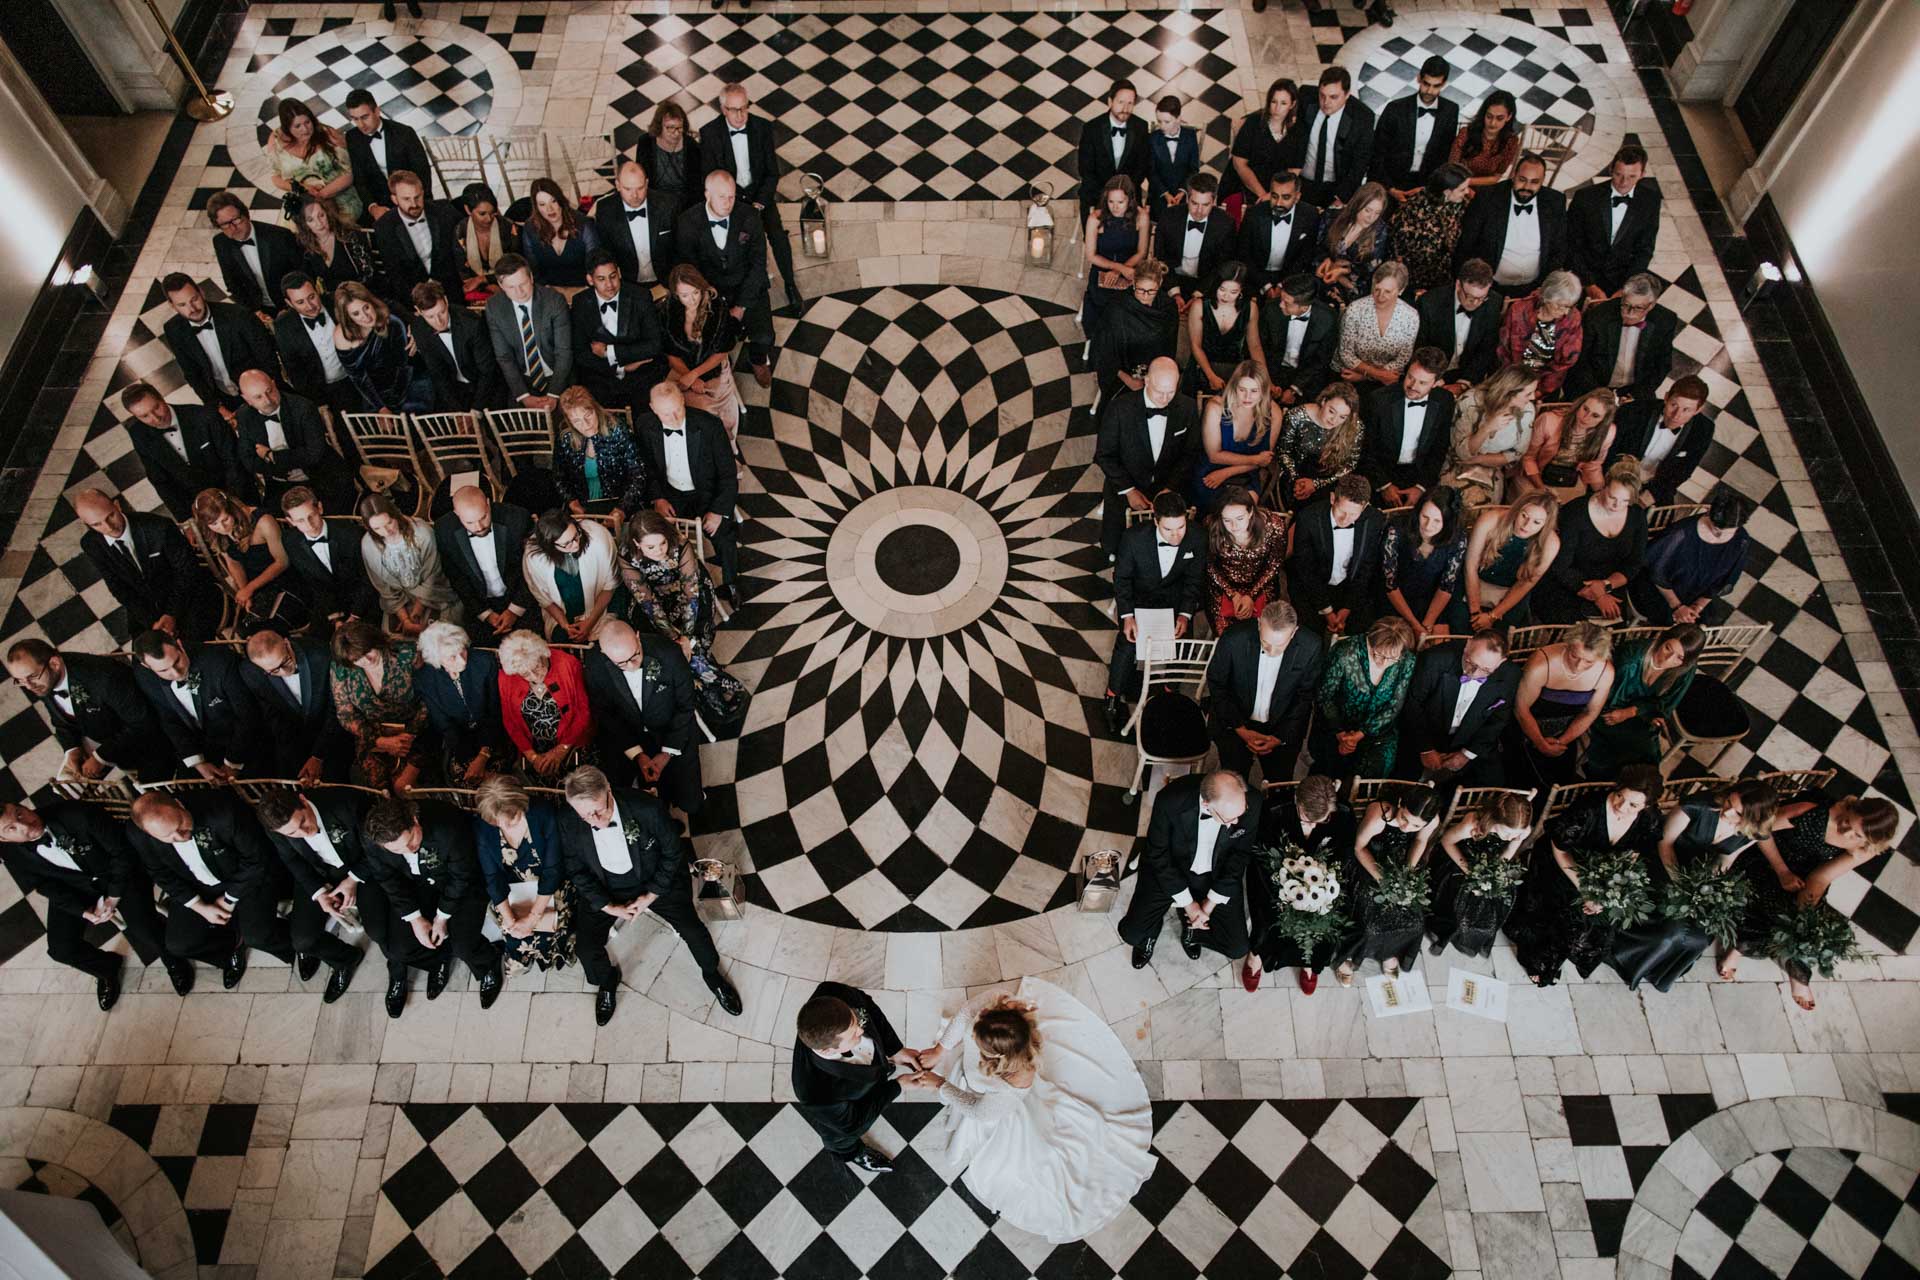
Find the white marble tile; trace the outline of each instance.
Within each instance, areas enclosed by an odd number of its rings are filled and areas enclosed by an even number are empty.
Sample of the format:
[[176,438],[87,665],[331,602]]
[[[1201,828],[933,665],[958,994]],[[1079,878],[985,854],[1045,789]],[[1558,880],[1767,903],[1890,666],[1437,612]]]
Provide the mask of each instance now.
[[1528,1124],[1512,1060],[1503,1058],[1447,1058],[1445,1065],[1453,1127],[1462,1134],[1473,1132],[1527,1132]]
[[[1465,1176],[1470,1206],[1477,1215],[1544,1212],[1545,1205],[1534,1160],[1533,1144],[1524,1132],[1461,1133],[1459,1137],[1460,1159]],[[1483,1256],[1489,1251],[1482,1240]]]

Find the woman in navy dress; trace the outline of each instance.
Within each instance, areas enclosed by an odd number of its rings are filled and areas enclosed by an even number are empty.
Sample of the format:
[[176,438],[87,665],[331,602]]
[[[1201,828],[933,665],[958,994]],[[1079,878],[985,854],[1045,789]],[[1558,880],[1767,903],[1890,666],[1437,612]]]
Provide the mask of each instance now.
[[600,247],[598,229],[592,219],[581,216],[553,179],[541,177],[531,183],[532,209],[521,231],[522,252],[530,262],[537,284],[568,290],[568,297],[586,285],[587,256]]
[[[516,778],[495,774],[480,785],[472,821],[479,866],[501,932],[505,974],[564,967],[575,959],[571,893],[564,872],[557,811],[552,800],[532,797]],[[515,893],[522,884],[531,888]]]
[[1132,287],[1134,268],[1148,256],[1149,241],[1149,214],[1139,200],[1134,182],[1125,175],[1115,175],[1104,187],[1099,201],[1089,213],[1085,234],[1088,282],[1082,310],[1082,329],[1090,339],[1097,333],[1104,308]]
[[450,622],[431,622],[417,638],[422,665],[415,677],[416,690],[426,707],[431,733],[437,740],[444,776],[450,786],[472,786],[512,757],[512,748],[505,732],[498,695],[499,664],[495,650],[474,649],[464,628]]

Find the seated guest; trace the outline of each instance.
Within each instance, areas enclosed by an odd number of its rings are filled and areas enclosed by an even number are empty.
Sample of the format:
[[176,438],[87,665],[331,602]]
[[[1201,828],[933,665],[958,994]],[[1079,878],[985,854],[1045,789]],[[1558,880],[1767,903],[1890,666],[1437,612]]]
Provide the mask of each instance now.
[[1272,410],[1272,400],[1266,378],[1251,361],[1241,361],[1220,395],[1203,398],[1201,448],[1187,491],[1195,507],[1203,514],[1213,514],[1231,488],[1260,489],[1273,460],[1279,417]]
[[1294,909],[1279,896],[1277,880],[1284,879],[1282,862],[1294,850],[1334,868],[1352,844],[1353,814],[1339,799],[1339,786],[1332,778],[1309,774],[1290,793],[1280,792],[1263,808],[1259,842],[1248,861],[1246,886],[1250,939],[1249,952],[1239,974],[1243,987],[1251,993],[1259,988],[1262,973],[1296,965],[1298,986],[1306,996],[1316,991],[1318,969],[1330,961],[1336,939],[1315,946],[1309,955],[1277,925],[1284,914]]
[[368,235],[339,214],[330,201],[309,199],[302,202],[295,219],[294,232],[301,251],[300,273],[307,275],[320,295],[329,296],[342,284],[356,282],[385,295],[385,282],[378,273]]
[[1359,412],[1359,396],[1352,385],[1341,380],[1326,384],[1311,403],[1296,404],[1283,415],[1275,449],[1276,460],[1272,489],[1291,510],[1297,511],[1357,466],[1364,450],[1364,425]]
[[720,422],[709,414],[688,407],[677,384],[669,381],[656,385],[649,398],[649,412],[636,423],[637,446],[645,464],[641,468],[646,497],[655,512],[665,518],[696,520],[718,555],[722,573],[720,593],[730,604],[735,602],[737,567],[736,509],[739,473],[727,446]]
[[220,592],[192,547],[167,517],[141,512],[128,514],[116,500],[95,489],[82,489],[70,497],[71,506],[88,531],[80,536],[81,549],[124,612],[127,637],[155,628],[196,644],[213,636],[221,616]]
[[1181,124],[1182,102],[1177,95],[1161,97],[1156,106],[1155,129],[1150,138],[1147,189],[1161,205],[1173,205],[1183,200],[1187,183],[1201,168],[1198,130]]
[[214,409],[199,405],[171,405],[152,385],[139,381],[122,392],[122,402],[130,416],[127,429],[135,451],[162,502],[176,521],[190,520],[193,498],[200,492],[213,487],[251,498],[254,492],[254,480],[240,458],[239,444],[232,428]]
[[1097,376],[1099,389],[1096,409],[1128,391],[1139,392],[1144,386],[1147,367],[1156,358],[1174,359],[1177,352],[1180,320],[1176,307],[1160,295],[1167,267],[1150,257],[1135,267],[1130,289],[1106,306],[1098,329],[1092,333],[1089,361]]
[[1706,512],[1674,525],[1650,543],[1646,570],[1629,588],[1634,605],[1647,624],[1665,626],[1677,622],[1710,625],[1731,611],[1722,598],[1735,585],[1746,563],[1751,540],[1744,527],[1751,505],[1728,485],[1720,484],[1708,495]]
[[1251,203],[1242,216],[1237,256],[1250,271],[1250,284],[1259,296],[1271,301],[1275,290],[1291,277],[1304,274],[1308,281],[1307,292],[1298,296],[1303,304],[1317,296],[1317,264],[1321,211],[1301,199],[1302,183],[1298,172],[1281,171],[1274,173],[1265,187],[1265,199],[1249,198]]
[[432,388],[433,412],[456,412],[507,407],[506,391],[485,325],[466,305],[453,306],[439,283],[430,280],[416,286],[410,298],[416,314],[410,325],[418,367],[424,371]]
[[1578,357],[1583,341],[1579,279],[1570,272],[1556,271],[1548,275],[1538,290],[1511,302],[1502,321],[1498,358],[1503,363],[1517,363],[1540,374],[1540,392],[1549,396],[1557,394]]
[[295,779],[304,784],[344,780],[351,766],[352,740],[335,717],[331,681],[331,657],[322,641],[309,636],[290,638],[272,630],[260,630],[248,639],[241,679],[265,728],[264,765],[274,777]]
[[1431,287],[1415,304],[1421,322],[1416,345],[1436,349],[1445,355],[1444,386],[1456,397],[1470,386],[1486,380],[1498,367],[1498,349],[1502,304],[1485,305],[1492,290],[1492,270],[1484,261],[1473,259],[1462,263],[1450,287]]
[[553,649],[533,631],[518,630],[501,639],[499,650],[499,697],[506,733],[518,751],[518,764],[538,777],[553,778],[590,748],[596,727],[580,662],[572,653]]
[[1239,900],[1246,868],[1260,824],[1261,800],[1237,774],[1224,769],[1205,774],[1189,774],[1169,781],[1156,799],[1148,830],[1141,845],[1139,876],[1131,902],[1117,929],[1123,941],[1132,944],[1131,963],[1137,970],[1150,962],[1170,907],[1179,909],[1181,948],[1196,960],[1203,946],[1236,962],[1247,953],[1246,915]]
[[362,529],[351,519],[328,520],[324,504],[310,487],[296,485],[281,496],[281,507],[290,533],[282,534],[282,544],[304,600],[309,600],[316,623],[334,624],[354,618],[371,619],[377,617],[378,601],[362,558]]
[[1185,376],[1186,390],[1195,395],[1217,395],[1224,391],[1232,370],[1247,359],[1249,329],[1253,304],[1246,291],[1246,271],[1243,264],[1228,260],[1210,277],[1204,295],[1196,295],[1186,311],[1186,325],[1192,359]]
[[290,390],[317,404],[326,406],[333,414],[369,412],[381,406],[365,402],[354,377],[350,375],[334,339],[338,329],[313,278],[302,272],[291,272],[280,282],[287,307],[274,322],[276,344]]
[[679,264],[668,273],[664,336],[669,379],[679,386],[688,406],[715,416],[725,428],[733,454],[738,455],[737,434],[741,405],[731,363],[731,351],[738,343],[738,332],[725,301],[692,264]]
[[1193,453],[1198,449],[1198,414],[1193,399],[1179,395],[1180,370],[1171,358],[1160,358],[1149,364],[1143,390],[1120,395],[1103,405],[1094,459],[1104,476],[1102,548],[1111,560],[1118,552],[1128,509],[1150,511],[1158,493],[1180,485],[1191,470]]
[[518,243],[519,229],[504,216],[497,195],[484,182],[474,182],[463,189],[459,202],[466,215],[459,229],[459,238],[464,250],[461,274],[465,288],[464,302],[471,303],[490,296],[497,288],[494,279],[495,264],[512,252]]
[[1491,860],[1512,864],[1533,834],[1533,804],[1528,796],[1495,792],[1471,807],[1462,805],[1439,837],[1446,864],[1436,865],[1427,930],[1435,948],[1450,947],[1469,957],[1488,959],[1518,895],[1515,887],[1492,884],[1468,885],[1467,873]]
[[1459,490],[1469,512],[1487,505],[1510,501],[1527,490],[1523,477],[1516,478],[1522,460],[1530,455],[1540,380],[1539,374],[1519,364],[1505,366],[1491,377],[1461,394],[1456,400],[1448,459],[1439,482]]
[[1577,766],[1576,744],[1597,719],[1606,704],[1615,679],[1612,633],[1596,622],[1582,622],[1570,627],[1561,641],[1534,650],[1525,664],[1514,705],[1514,738],[1519,749],[1516,765],[1545,786],[1572,780]]
[[432,378],[409,354],[410,340],[406,325],[363,285],[350,281],[337,287],[334,307],[340,319],[334,330],[334,344],[338,358],[364,403],[375,412],[389,414],[430,412],[433,406]]
[[[1354,302],[1377,276],[1378,270],[1391,259],[1391,230],[1386,215],[1388,197],[1384,186],[1370,182],[1356,191],[1346,204],[1323,219],[1315,270],[1323,300],[1341,306]],[[1403,265],[1399,273],[1400,290],[1406,286],[1406,273]]]
[[560,395],[562,426],[556,444],[552,471],[572,515],[613,515],[617,524],[643,503],[649,477],[629,423],[614,418],[585,385],[575,385]]
[[268,510],[254,508],[221,491],[208,489],[195,499],[194,523],[199,539],[226,573],[233,600],[242,615],[240,624],[244,631],[266,626],[285,631],[304,626],[310,616],[309,607],[294,588],[297,575],[288,574],[291,562],[279,523]]
[[[1271,182],[1287,176],[1298,198],[1304,139],[1295,134],[1300,92],[1296,82],[1284,78],[1273,81],[1267,90],[1264,109],[1244,116],[1235,131],[1221,190],[1222,204],[1246,232],[1246,219],[1258,211]],[[1249,266],[1255,266],[1255,258],[1248,257]]]
[[513,757],[499,700],[500,663],[494,651],[472,648],[468,634],[452,622],[434,622],[427,626],[417,641],[422,664],[416,671],[416,683],[427,712],[428,724],[438,745],[445,776],[452,785],[473,786]]
[[1468,170],[1462,165],[1446,162],[1426,178],[1422,187],[1405,198],[1391,220],[1391,241],[1394,254],[1409,268],[1409,289],[1417,294],[1443,288],[1453,280],[1453,251],[1472,186]]
[[1647,511],[1636,502],[1640,488],[1638,464],[1625,458],[1607,470],[1603,487],[1589,498],[1561,508],[1557,529],[1560,549],[1535,594],[1534,607],[1541,622],[1569,622],[1594,618],[1610,621],[1633,617],[1627,589],[1644,569],[1647,543]]
[[1706,644],[1706,633],[1694,623],[1678,623],[1655,636],[1634,640],[1619,647],[1615,659],[1616,677],[1605,709],[1589,731],[1583,774],[1600,780],[1617,776],[1624,765],[1659,765],[1664,747],[1661,731],[1692,684],[1700,651]]
[[591,392],[601,404],[628,409],[635,416],[644,408],[646,391],[665,375],[664,336],[650,289],[623,284],[621,270],[612,253],[600,248],[587,255],[587,287],[572,298],[571,334],[576,345],[574,366],[579,385]]
[[1370,960],[1379,962],[1384,974],[1395,975],[1413,964],[1426,931],[1423,914],[1394,908],[1377,900],[1375,890],[1387,870],[1419,872],[1421,880],[1430,877],[1429,861],[1440,830],[1440,801],[1431,788],[1399,784],[1385,787],[1362,810],[1351,845],[1338,873],[1345,901],[1346,923],[1332,953],[1335,977],[1342,987],[1351,987],[1356,966]]
[[1255,619],[1239,621],[1220,632],[1207,672],[1209,730],[1217,749],[1221,767],[1249,779],[1257,758],[1265,782],[1291,781],[1321,676],[1325,644],[1315,632],[1300,627],[1295,609],[1283,600],[1267,604]]
[[1581,353],[1566,382],[1566,395],[1575,396],[1603,386],[1617,392],[1622,403],[1654,399],[1673,366],[1673,340],[1679,324],[1677,315],[1656,303],[1663,289],[1660,279],[1643,271],[1628,278],[1619,296],[1591,304],[1582,315],[1583,343]]
[[367,212],[356,186],[354,152],[338,129],[322,124],[306,102],[291,94],[279,100],[278,128],[270,129],[264,149],[271,168],[270,181],[285,196],[329,202],[344,220],[357,221]]
[[1386,261],[1373,270],[1370,302],[1349,304],[1344,314],[1334,365],[1344,380],[1364,385],[1398,382],[1411,358],[1419,328],[1419,314],[1401,296],[1408,280],[1405,266],[1397,261]]
[[1374,117],[1370,108],[1353,98],[1351,75],[1343,66],[1329,66],[1320,74],[1315,101],[1305,104],[1298,131],[1304,138],[1303,155],[1306,198],[1322,208],[1355,203],[1359,189],[1370,167]]
[[1454,252],[1456,274],[1467,260],[1478,259],[1493,265],[1495,289],[1508,299],[1522,297],[1537,290],[1549,273],[1565,265],[1565,195],[1545,186],[1546,162],[1541,156],[1524,152],[1513,166],[1513,178],[1481,189],[1464,216]]
[[361,541],[361,557],[391,631],[407,637],[417,636],[429,622],[442,618],[461,621],[460,601],[441,566],[432,524],[406,514],[384,493],[371,493],[361,499],[354,512],[366,528]]
[[1108,307],[1129,291],[1137,265],[1151,256],[1150,210],[1141,203],[1134,181],[1126,175],[1116,175],[1108,180],[1098,203],[1087,216],[1084,245],[1087,286],[1083,297],[1081,320],[1083,331],[1091,338],[1099,336]]
[[594,704],[602,757],[614,775],[626,778],[630,786],[657,791],[659,798],[689,816],[700,811],[704,804],[695,720],[694,680],[687,662],[673,642],[657,636],[639,634],[623,621],[609,620],[583,663],[587,695]]
[[1533,847],[1532,865],[1506,929],[1521,964],[1534,986],[1555,984],[1569,959],[1583,979],[1612,957],[1618,926],[1600,911],[1599,904],[1583,896],[1582,863],[1599,855],[1627,855],[1644,863],[1654,861],[1662,828],[1659,806],[1665,787],[1657,770],[1639,766],[1622,775],[1612,791],[1582,798],[1547,824],[1543,839]]
[[390,1019],[400,1017],[407,999],[410,967],[427,971],[427,998],[433,1001],[445,990],[455,956],[463,960],[475,977],[481,1010],[491,1007],[503,987],[501,955],[481,933],[487,899],[479,875],[471,818],[449,804],[384,797],[371,805],[363,821],[363,836],[367,849],[366,867],[388,901],[388,914],[375,941],[382,941],[389,970],[385,1006]]
[[430,199],[420,171],[393,169],[387,177],[393,207],[373,222],[373,238],[389,289],[395,297],[406,298],[416,285],[431,280],[439,283],[450,298],[464,296],[459,228],[462,213],[450,203]]
[[1417,660],[1411,629],[1398,618],[1380,618],[1365,630],[1334,639],[1316,694],[1316,709],[1309,740],[1314,771],[1343,781],[1357,776],[1374,778],[1392,776],[1398,744],[1397,726]]
[[172,776],[164,737],[127,664],[111,658],[78,653],[62,654],[41,638],[17,640],[6,652],[6,671],[31,703],[42,703],[57,744],[65,753],[58,778],[98,781],[117,768],[157,780]]
[[[669,229],[673,229],[679,214],[701,201],[706,173],[700,147],[690,128],[686,110],[669,99],[656,104],[651,123],[635,144],[634,158],[642,166],[652,198],[657,201]],[[661,270],[671,266],[671,262],[661,264]]]
[[1117,79],[1108,93],[1106,114],[1083,125],[1078,146],[1079,203],[1082,220],[1097,203],[1110,178],[1118,174],[1128,176],[1137,188],[1146,181],[1149,163],[1149,127],[1146,119],[1135,116],[1138,94],[1131,82]]
[[1217,207],[1218,181],[1213,175],[1204,172],[1195,174],[1188,182],[1183,200],[1174,206],[1161,208],[1155,215],[1152,256],[1170,268],[1165,292],[1183,312],[1200,291],[1203,283],[1214,280],[1235,251],[1237,235],[1232,218]]
[[1370,503],[1371,489],[1364,477],[1348,474],[1336,481],[1329,492],[1300,511],[1290,530],[1289,584],[1292,600],[1308,625],[1332,637],[1356,631],[1372,618],[1374,590],[1384,531],[1384,519]]
[[228,300],[254,313],[261,323],[271,327],[282,304],[281,278],[302,266],[302,251],[293,233],[268,223],[255,224],[242,200],[230,191],[221,191],[208,198],[204,211],[215,229],[214,254]]
[[1521,473],[1528,488],[1545,488],[1564,504],[1584,498],[1604,484],[1605,469],[1603,460],[1611,449],[1615,434],[1614,420],[1617,403],[1614,392],[1606,388],[1594,388],[1567,405],[1546,409],[1536,415],[1532,448],[1521,464]]
[[576,935],[578,955],[587,980],[597,988],[596,1021],[604,1026],[613,1016],[621,972],[608,953],[607,942],[614,928],[650,911],[680,936],[722,1009],[736,1017],[744,1008],[737,991],[722,973],[717,949],[695,909],[686,858],[675,826],[660,802],[632,790],[615,791],[602,771],[589,765],[570,772],[565,783],[567,808],[558,815],[568,877],[576,896]]
[[1691,477],[1713,440],[1712,420],[1701,413],[1709,398],[1706,381],[1691,373],[1675,380],[1662,401],[1640,400],[1623,408],[1618,415],[1614,445],[1605,460],[1609,468],[1626,456],[1640,460],[1646,481],[1639,498],[1643,506],[1670,505],[1678,501],[1680,489]]
[[1444,59],[1435,55],[1427,57],[1419,68],[1414,93],[1394,100],[1381,110],[1375,130],[1369,176],[1387,186],[1395,201],[1404,203],[1417,199],[1421,186],[1428,185],[1433,174],[1447,165],[1449,152],[1458,125],[1459,105],[1443,95],[1452,70]]
[[1521,131],[1517,118],[1517,102],[1510,92],[1495,89],[1484,98],[1474,116],[1454,137],[1448,158],[1449,162],[1466,168],[1473,188],[1477,189],[1497,184],[1506,177],[1521,155]]
[[1464,641],[1434,645],[1419,653],[1399,723],[1399,741],[1395,769],[1396,777],[1429,781],[1445,793],[1457,786],[1499,786],[1504,780],[1500,745],[1512,715],[1520,677],[1519,665],[1506,661],[1507,643],[1498,630],[1477,631]]
[[1455,613],[1455,621],[1463,621],[1462,632],[1528,624],[1531,616],[1526,600],[1558,554],[1559,540],[1556,530],[1559,505],[1549,492],[1534,491],[1505,506],[1483,509],[1473,518],[1462,575],[1463,614]]
[[[328,920],[347,925],[357,922],[384,948],[386,941],[385,925],[389,906],[383,890],[369,879],[362,826],[367,802],[350,789],[326,788],[309,792],[277,787],[264,790],[254,804],[254,814],[290,879],[298,929],[326,931]],[[363,956],[359,949],[329,935],[326,946],[335,963],[322,1002],[333,1003],[345,993]]]
[[674,223],[682,207],[678,195],[652,199],[651,183],[644,165],[631,161],[620,162],[614,177],[615,190],[599,198],[591,208],[602,250],[612,255],[622,279],[652,302],[652,285],[665,282],[674,261]]
[[[1770,783],[1750,777],[1710,792],[1695,793],[1676,804],[1665,819],[1655,859],[1644,860],[1656,901],[1681,870],[1697,873],[1703,870],[1724,874],[1744,850],[1756,846],[1770,848],[1777,797]],[[1654,918],[1620,932],[1610,962],[1631,990],[1646,981],[1663,993],[1688,972],[1715,940],[1688,918],[1668,919],[1657,913]]]
[[749,696],[743,684],[716,664],[711,653],[717,620],[708,573],[699,562],[692,542],[681,538],[676,527],[656,511],[641,511],[622,533],[620,563],[621,580],[631,599],[630,618],[646,621],[651,631],[677,645],[692,671],[696,696],[709,727],[717,733],[743,720]]
[[38,891],[46,899],[46,949],[48,958],[94,977],[98,1007],[110,1011],[120,995],[123,957],[87,941],[88,929],[115,921],[142,963],[162,962],[179,995],[192,991],[192,963],[165,952],[164,921],[155,908],[153,884],[126,841],[123,825],[99,806],[82,802],[57,801],[32,807],[18,803],[0,804],[0,857],[24,897]]
[[182,769],[195,772],[199,777],[224,782],[244,773],[258,774],[265,758],[264,725],[242,678],[243,661],[230,646],[206,646],[191,651],[163,631],[146,631],[132,641],[135,678]]
[[1236,484],[1225,489],[1210,531],[1207,571],[1209,616],[1214,635],[1219,636],[1232,622],[1250,620],[1260,615],[1270,600],[1284,600],[1286,595],[1284,568],[1286,538],[1283,523],[1262,511],[1250,490]]
[[252,312],[231,302],[209,302],[193,277],[174,271],[161,280],[163,291],[174,313],[163,326],[163,337],[186,384],[203,405],[216,409],[232,423],[242,407],[241,376],[249,371],[261,371],[269,380],[279,376],[280,370],[271,334]]
[[[535,799],[517,779],[496,773],[479,785],[473,823],[478,866],[502,936],[504,975],[566,967],[574,959],[573,900],[564,876],[564,856],[559,836],[558,805],[544,797]],[[521,886],[531,886],[530,893],[517,893]]]
[[1365,450],[1359,469],[1375,487],[1382,505],[1392,507],[1411,505],[1437,486],[1450,442],[1454,412],[1454,397],[1438,384],[1445,363],[1444,353],[1434,348],[1415,348],[1402,376],[1393,384],[1376,388],[1364,398]]
[[315,403],[292,393],[283,394],[268,374],[255,370],[241,375],[241,389],[247,404],[239,413],[238,426],[241,462],[263,489],[269,504],[275,503],[293,486],[305,486],[316,492],[329,504],[343,511],[351,506],[355,491],[354,471],[333,446]]
[[1631,276],[1646,271],[1653,255],[1660,221],[1661,191],[1657,181],[1645,176],[1648,158],[1643,148],[1631,144],[1621,147],[1612,160],[1608,182],[1595,182],[1576,193],[1569,202],[1567,230],[1567,265],[1586,282],[1588,300],[1600,301],[1623,289]]
[[1153,521],[1127,531],[1115,560],[1114,589],[1119,630],[1111,657],[1105,711],[1109,728],[1118,736],[1127,720],[1127,703],[1138,697],[1140,686],[1137,608],[1173,611],[1172,635],[1178,639],[1189,633],[1192,616],[1199,606],[1205,583],[1206,533],[1190,520],[1182,497],[1165,490],[1153,499]]
[[1316,300],[1314,277],[1306,272],[1286,277],[1266,301],[1258,305],[1258,319],[1249,332],[1249,354],[1269,380],[1275,400],[1288,407],[1314,400],[1332,378],[1332,363],[1339,339],[1340,320],[1333,308]]
[[557,397],[573,383],[573,348],[568,303],[558,292],[537,284],[526,259],[510,253],[495,263],[495,277],[501,290],[487,302],[485,317],[495,362],[506,387],[509,406],[550,409],[557,404]]
[[513,629],[532,606],[532,598],[526,589],[522,558],[532,522],[527,512],[509,503],[493,503],[483,488],[467,485],[452,493],[452,510],[434,522],[433,535],[441,567],[459,603],[462,617],[477,627],[484,638],[502,635]]
[[1380,581],[1388,610],[1412,626],[1416,639],[1464,631],[1465,613],[1461,582],[1469,537],[1457,491],[1438,486],[1404,513],[1387,522],[1382,540]]
[[426,761],[418,739],[426,724],[426,711],[416,684],[419,656],[414,641],[390,639],[370,622],[352,620],[334,630],[331,676],[336,719],[356,742],[349,780],[357,784],[402,793],[413,785]]
[[600,522],[579,520],[566,510],[549,511],[536,520],[523,557],[523,575],[528,588],[540,610],[544,630],[555,641],[586,642],[597,634],[618,583],[614,552],[614,535]]
[[520,251],[532,266],[536,282],[543,287],[578,290],[586,283],[588,256],[601,248],[598,229],[591,219],[584,218],[552,178],[540,177],[531,184],[532,210],[521,230]]
[[761,216],[751,203],[740,203],[737,183],[730,172],[709,170],[704,179],[704,202],[685,208],[675,226],[676,248],[682,262],[692,265],[727,299],[729,316],[743,328],[755,380],[763,387],[770,386],[773,337],[766,258],[768,248]]

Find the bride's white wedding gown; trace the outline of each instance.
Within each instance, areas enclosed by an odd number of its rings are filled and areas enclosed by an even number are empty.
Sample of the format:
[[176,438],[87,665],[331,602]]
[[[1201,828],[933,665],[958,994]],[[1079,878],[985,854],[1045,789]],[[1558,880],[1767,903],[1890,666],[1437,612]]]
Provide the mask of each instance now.
[[987,1074],[971,1030],[982,1008],[1000,993],[978,996],[951,1019],[940,1039],[941,1100],[946,1103],[947,1161],[973,1195],[1012,1224],[1055,1243],[1080,1240],[1115,1218],[1153,1171],[1151,1110],[1145,1086],[1124,1047],[1102,1019],[1068,993],[1050,983],[1027,977],[1017,995],[1035,1005],[1033,1018],[1042,1041],[1038,1069],[1031,1085],[1019,1089]]

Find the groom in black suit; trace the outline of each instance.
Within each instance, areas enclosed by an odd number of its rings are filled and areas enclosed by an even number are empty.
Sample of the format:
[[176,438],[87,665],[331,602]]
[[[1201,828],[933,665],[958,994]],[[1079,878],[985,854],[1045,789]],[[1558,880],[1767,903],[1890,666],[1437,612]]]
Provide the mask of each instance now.
[[888,1104],[900,1096],[901,1086],[894,1078],[895,1065],[923,1070],[937,1060],[939,1049],[908,1050],[870,995],[837,982],[823,982],[799,1011],[791,1074],[796,1109],[818,1131],[828,1152],[846,1163],[873,1173],[889,1172],[894,1166],[884,1155],[860,1141]]
[[1133,945],[1131,964],[1138,970],[1150,961],[1170,906],[1182,912],[1181,945],[1189,957],[1198,960],[1202,945],[1236,961],[1249,949],[1246,921],[1239,899],[1246,865],[1260,824],[1261,800],[1239,775],[1225,769],[1206,774],[1188,774],[1167,783],[1155,803],[1140,860],[1133,899],[1118,928],[1121,938]]

